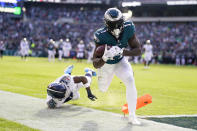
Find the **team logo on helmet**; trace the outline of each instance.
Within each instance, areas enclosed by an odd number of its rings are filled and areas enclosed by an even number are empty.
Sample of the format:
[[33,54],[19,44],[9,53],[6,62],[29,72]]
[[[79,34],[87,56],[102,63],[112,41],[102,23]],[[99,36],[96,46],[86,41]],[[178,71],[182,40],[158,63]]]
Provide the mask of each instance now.
[[105,24],[109,32],[117,38],[119,38],[119,37],[123,30],[123,22],[124,22],[122,13],[121,12],[121,11],[116,8],[110,8],[105,12],[104,17]]
[[62,82],[66,84],[70,83],[71,81],[71,76],[69,75],[65,75],[60,82]]
[[111,21],[117,21],[123,18],[123,16],[120,10],[116,8],[110,8],[105,12],[104,17],[105,20],[113,22]]

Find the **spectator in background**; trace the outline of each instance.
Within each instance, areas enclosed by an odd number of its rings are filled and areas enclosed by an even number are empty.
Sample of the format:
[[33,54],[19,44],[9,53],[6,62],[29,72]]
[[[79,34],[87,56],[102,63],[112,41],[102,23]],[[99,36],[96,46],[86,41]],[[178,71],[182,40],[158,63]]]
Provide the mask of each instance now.
[[[39,5],[39,4],[35,6],[28,6],[25,13],[26,19],[12,19],[7,15],[3,13],[2,21],[0,21],[0,38],[3,38],[7,49],[5,53],[11,55],[16,55],[17,50],[20,46],[20,40],[25,36],[29,40],[33,40],[36,44],[35,49],[34,49],[36,56],[47,56],[47,51],[44,47],[46,47],[47,39],[51,38],[57,41],[62,38],[70,38],[70,42],[72,43],[72,49],[76,48],[79,40],[79,38],[85,42],[83,43],[88,43],[93,40],[92,34],[96,29],[100,28],[103,22],[102,17],[106,9],[99,7],[95,9],[94,7],[80,7],[75,8],[66,6],[66,9],[64,6],[50,5],[50,9],[48,4],[44,5]],[[148,22],[144,23],[135,23],[136,29],[136,34],[143,44],[148,39],[150,39],[154,50],[154,54],[158,54],[158,59],[159,63],[175,63],[176,55],[186,54],[191,53],[191,57],[196,57],[197,41],[197,22],[180,23],[168,22]],[[73,22],[64,21],[65,20],[61,18],[69,19],[73,19]],[[186,55],[185,64],[188,64]],[[193,58],[193,65],[195,58]]]
[[3,41],[0,41],[0,58],[2,59],[3,58],[3,54],[5,49],[5,45]]

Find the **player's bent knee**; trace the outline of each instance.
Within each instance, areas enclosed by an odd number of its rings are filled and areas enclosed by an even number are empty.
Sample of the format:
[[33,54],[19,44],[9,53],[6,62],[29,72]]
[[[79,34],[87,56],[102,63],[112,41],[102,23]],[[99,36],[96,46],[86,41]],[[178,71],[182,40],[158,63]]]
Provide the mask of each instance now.
[[129,75],[125,77],[125,81],[128,83],[133,83],[134,82],[134,78],[133,75]]
[[108,79],[104,79],[100,80],[98,78],[98,86],[101,92],[106,92],[110,84],[107,80]]

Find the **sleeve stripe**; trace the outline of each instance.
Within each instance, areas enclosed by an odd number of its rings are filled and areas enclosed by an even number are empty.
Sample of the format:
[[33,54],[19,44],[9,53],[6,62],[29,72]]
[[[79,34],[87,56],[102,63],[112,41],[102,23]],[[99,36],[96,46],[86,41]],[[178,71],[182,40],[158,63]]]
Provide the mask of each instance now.
[[99,33],[105,33],[107,31],[105,30],[101,32]]
[[124,27],[131,26],[131,24],[127,24],[125,25],[124,26]]

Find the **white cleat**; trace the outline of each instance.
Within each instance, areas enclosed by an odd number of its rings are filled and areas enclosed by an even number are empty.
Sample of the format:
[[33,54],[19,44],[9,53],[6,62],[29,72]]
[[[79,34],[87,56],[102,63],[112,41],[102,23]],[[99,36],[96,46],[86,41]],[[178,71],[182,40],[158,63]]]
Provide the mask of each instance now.
[[141,122],[139,121],[138,120],[136,117],[129,117],[129,123],[135,125],[141,125]]

